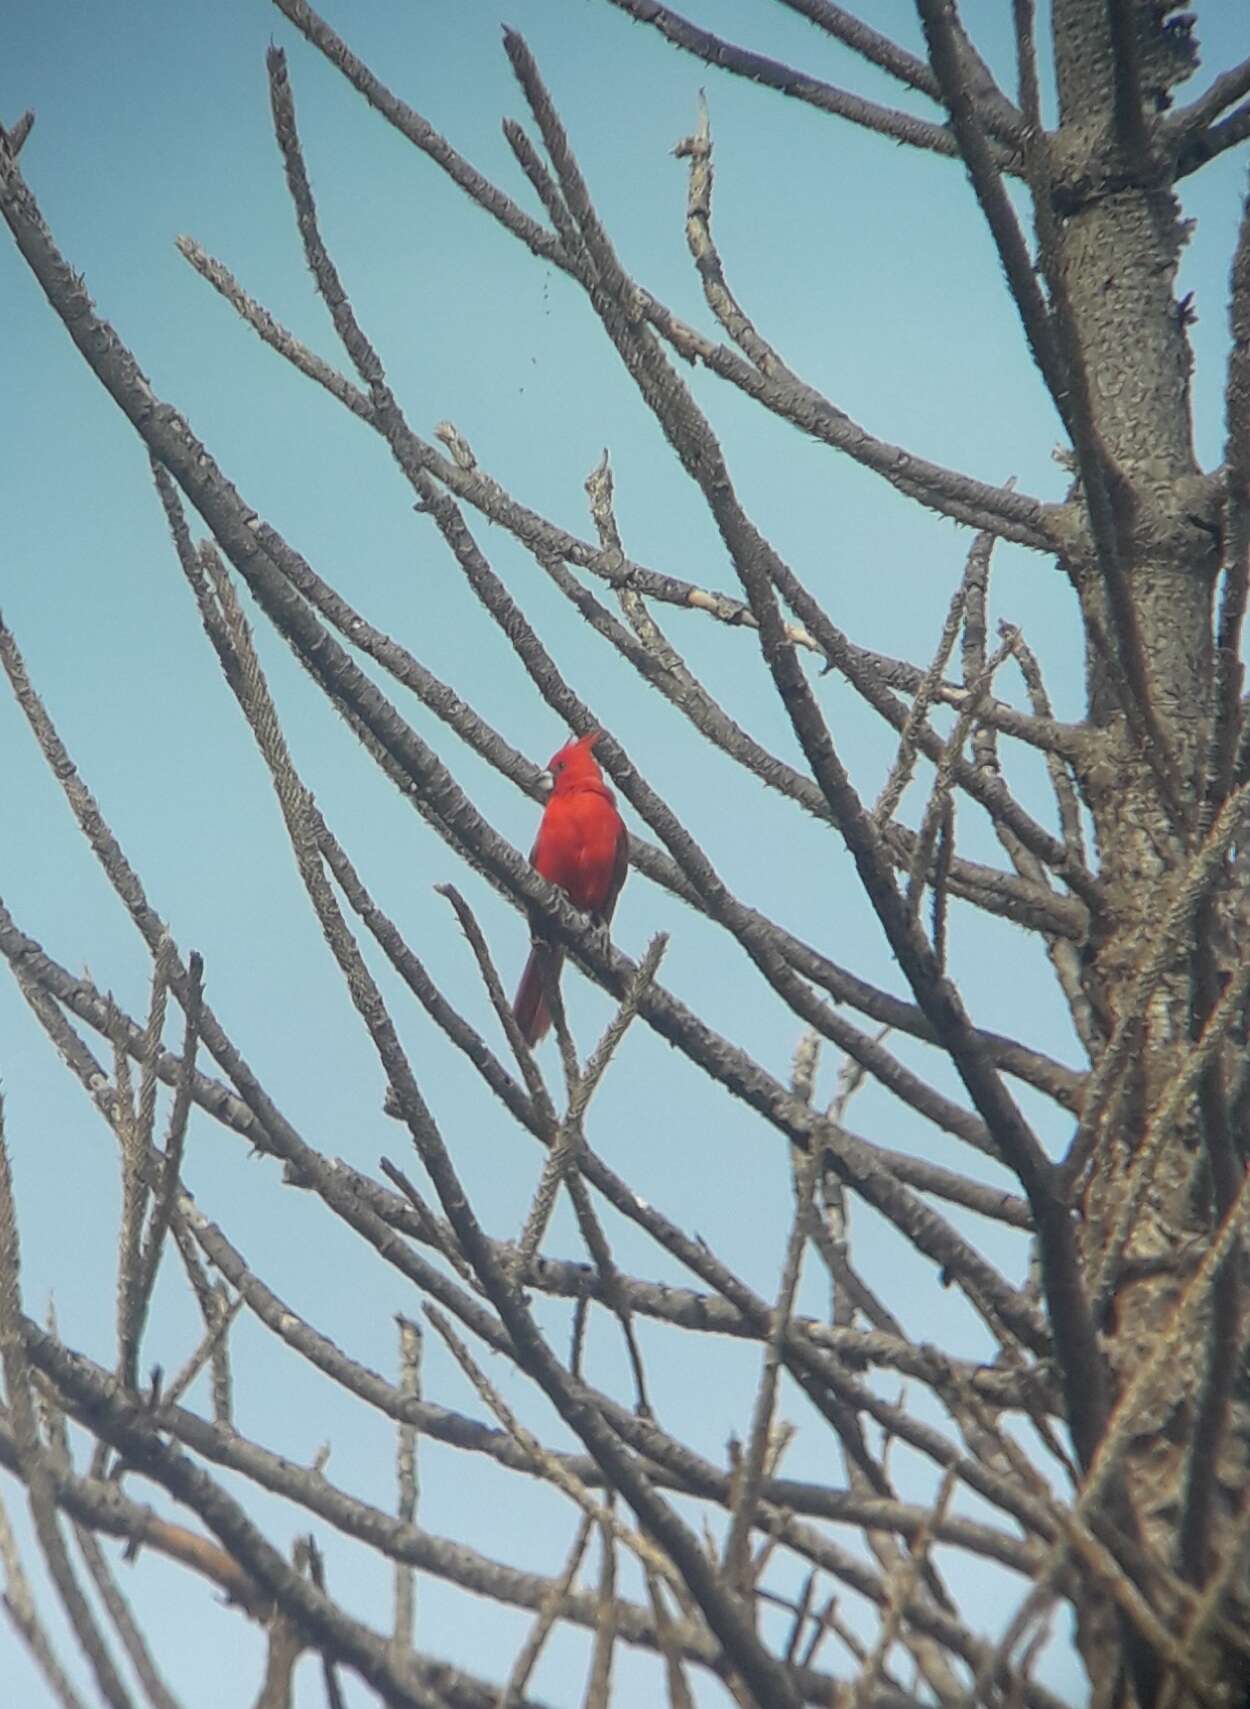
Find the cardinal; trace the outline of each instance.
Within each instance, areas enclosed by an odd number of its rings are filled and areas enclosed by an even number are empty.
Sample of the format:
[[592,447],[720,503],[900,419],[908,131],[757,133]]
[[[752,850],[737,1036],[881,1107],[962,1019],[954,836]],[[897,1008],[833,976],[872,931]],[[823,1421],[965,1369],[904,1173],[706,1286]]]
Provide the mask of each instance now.
[[[611,917],[627,871],[628,834],[592,750],[601,733],[597,729],[565,745],[548,764],[552,785],[530,859],[537,872],[562,890],[574,905],[606,926]],[[535,1046],[546,1034],[552,1022],[545,994],[547,979],[557,981],[564,958],[562,949],[535,936],[517,991],[512,1012],[528,1045]]]

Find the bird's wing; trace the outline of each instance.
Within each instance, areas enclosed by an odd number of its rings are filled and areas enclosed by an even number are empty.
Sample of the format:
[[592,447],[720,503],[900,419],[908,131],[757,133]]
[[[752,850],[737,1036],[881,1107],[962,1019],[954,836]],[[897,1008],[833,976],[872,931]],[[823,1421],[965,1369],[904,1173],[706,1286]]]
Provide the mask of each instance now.
[[603,906],[598,912],[606,925],[611,920],[620,891],[627,875],[629,860],[629,837],[625,825],[621,822],[618,834],[615,861],[608,891]]

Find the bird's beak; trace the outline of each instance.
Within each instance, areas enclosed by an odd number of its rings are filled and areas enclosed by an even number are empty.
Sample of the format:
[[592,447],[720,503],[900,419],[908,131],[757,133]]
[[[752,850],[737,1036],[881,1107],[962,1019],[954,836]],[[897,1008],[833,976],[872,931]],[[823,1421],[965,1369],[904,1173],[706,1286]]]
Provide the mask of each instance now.
[[551,772],[545,770],[540,775],[538,779],[539,788],[543,795],[550,794],[554,786],[554,779]]

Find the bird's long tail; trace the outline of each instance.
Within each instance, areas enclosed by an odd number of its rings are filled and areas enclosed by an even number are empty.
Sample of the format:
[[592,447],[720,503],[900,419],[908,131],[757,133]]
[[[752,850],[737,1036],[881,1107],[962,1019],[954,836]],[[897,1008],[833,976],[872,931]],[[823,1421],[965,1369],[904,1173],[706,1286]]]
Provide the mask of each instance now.
[[553,945],[536,941],[532,946],[519,983],[513,1006],[513,1012],[519,1028],[528,1045],[535,1047],[549,1031],[551,1017],[546,998],[547,980],[554,982],[558,980],[564,957],[563,951]]

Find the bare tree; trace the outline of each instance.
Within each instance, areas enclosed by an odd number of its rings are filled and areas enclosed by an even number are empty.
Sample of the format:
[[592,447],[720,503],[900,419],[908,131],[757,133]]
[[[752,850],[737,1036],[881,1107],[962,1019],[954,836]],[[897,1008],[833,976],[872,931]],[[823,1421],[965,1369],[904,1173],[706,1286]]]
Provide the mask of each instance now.
[[[486,520],[521,544],[594,635],[746,775],[845,846],[904,983],[879,986],[742,899],[612,731],[596,750],[637,821],[631,864],[709,922],[727,959],[745,951],[797,1039],[788,1082],[715,1031],[662,981],[663,934],[634,962],[527,866],[401,711],[400,689],[517,788],[539,799],[540,771],[402,643],[381,632],[264,519],[94,306],[18,169],[30,115],[0,138],[0,204],[17,248],[90,369],[147,447],[176,562],[271,779],[305,892],[388,1083],[388,1107],[416,1155],[366,1175],[331,1157],[286,1118],[205,1000],[202,965],[158,916],[27,673],[16,635],[0,626],[0,658],[35,738],[152,962],[149,1012],[133,1016],[0,912],[0,944],[26,1001],[115,1139],[122,1173],[115,1348],[91,1354],[34,1322],[22,1297],[15,1193],[0,1148],[0,1461],[24,1488],[38,1550],[103,1701],[170,1708],[156,1633],[127,1600],[104,1537],[197,1572],[268,1635],[264,1709],[289,1702],[297,1658],[317,1655],[332,1706],[355,1675],[390,1705],[523,1705],[543,1646],[563,1626],[591,1633],[584,1703],[607,1705],[622,1651],[650,1652],[670,1704],[693,1705],[703,1675],[739,1704],[1219,1706],[1250,1701],[1246,1216],[1250,742],[1240,649],[1250,563],[1250,207],[1234,255],[1223,465],[1204,472],[1193,452],[1187,303],[1176,299],[1182,181],[1250,136],[1250,59],[1225,70],[1184,106],[1172,94],[1196,66],[1191,19],[1163,0],[1054,0],[1042,40],[1030,0],[1014,0],[1016,86],[1000,88],[948,0],[918,0],[925,61],[829,0],[780,0],[901,87],[897,110],[715,36],[653,0],[611,1],[689,55],[966,170],[1061,432],[1071,489],[1058,504],[936,464],[873,435],[785,362],[734,292],[713,230],[713,143],[706,109],[685,141],[687,242],[715,332],[685,321],[626,270],[526,42],[508,30],[503,42],[532,120],[504,132],[544,219],[482,176],[301,0],[277,9],[433,168],[581,292],[714,523],[738,585],[720,592],[634,560],[618,523],[608,458],[588,475],[588,528],[573,534],[495,480],[454,425],[417,435],[320,230],[283,50],[268,55],[274,128],[305,254],[347,359],[341,371],[304,346],[192,239],[181,252],[273,351],[378,435],[473,593],[557,718],[579,734],[598,726],[474,532]],[[532,920],[618,1007],[593,1049],[579,1048],[554,991],[558,1086],[524,1046],[466,881],[444,887],[494,1009],[494,1043],[457,1011],[372,893],[296,767],[239,590],[243,588],[392,785],[465,865]],[[746,512],[693,368],[973,534],[932,658],[911,663],[860,647],[837,625],[833,592],[789,565]],[[768,1297],[610,1168],[593,1144],[594,1098],[640,1023],[674,1047],[693,1081],[725,1089],[752,1111],[794,1179],[783,1272]],[[202,1213],[183,1176],[192,1114],[282,1165],[287,1183],[420,1293],[424,1321],[401,1320],[397,1378],[381,1377],[266,1285],[267,1262]],[[242,1313],[396,1431],[399,1497],[388,1514],[237,1426],[231,1335]],[[484,1228],[378,981],[384,963],[541,1153],[533,1204],[504,1235]],[[566,1566],[544,1577],[422,1527],[416,1477],[422,1437],[547,1487],[553,1531],[573,1523]],[[1083,1065],[984,1025],[947,972],[947,941],[971,909],[1043,946]],[[999,540],[1058,562],[1080,614],[1089,696],[1079,723],[1055,718],[1039,661],[1017,627],[989,634],[987,588]],[[680,1336],[683,1361],[709,1383],[732,1340],[757,1349],[759,1385],[723,1462],[669,1429],[647,1386],[652,1325]],[[506,1680],[448,1666],[413,1614],[417,1572],[533,1616]],[[869,1211],[972,1310],[995,1354],[982,1362],[925,1338],[923,1318],[860,1263],[854,1235]],[[735,722],[665,633],[671,607],[712,623],[738,669],[768,681],[803,756],[792,765]],[[81,1701],[0,1513],[7,1614],[61,1704]],[[827,707],[837,678],[889,732],[894,759],[870,800],[852,784]],[[143,1376],[147,1314],[180,1269],[203,1321],[199,1342],[174,1376]],[[394,1620],[362,1619],[335,1590],[330,1535],[354,1539],[394,1566]],[[867,1080],[924,1123],[959,1168],[859,1135],[851,1100]],[[782,1471],[796,1408],[824,1429],[842,1474],[800,1481]],[[1073,1618],[1082,1695],[1058,1696],[1038,1668],[1057,1610]],[[447,1409],[422,1377],[429,1335],[449,1350],[480,1398],[473,1414]],[[288,1559],[239,1487],[282,1495],[314,1529]],[[620,1338],[617,1392],[595,1385],[583,1359],[589,1338]],[[629,1274],[613,1251],[623,1226],[651,1244],[654,1273]],[[986,1618],[960,1560],[992,1569],[1005,1617]],[[566,1200],[585,1256],[550,1251],[553,1209]],[[483,1352],[546,1400],[548,1411],[519,1412]],[[803,1265],[827,1276],[828,1315],[798,1311]],[[1054,800],[1036,810],[1023,779],[1030,752],[1043,758]],[[891,1449],[923,1469],[924,1500],[904,1498]],[[1042,121],[1041,56],[1053,55],[1058,122]],[[833,1095],[817,1095],[819,1056],[830,1045],[843,1065]],[[573,1301],[572,1349],[558,1345],[554,1300]],[[1002,860],[974,859],[968,839],[988,824]],[[573,1450],[540,1433],[554,1414]],[[1027,1243],[1031,1279],[1010,1279]]]

